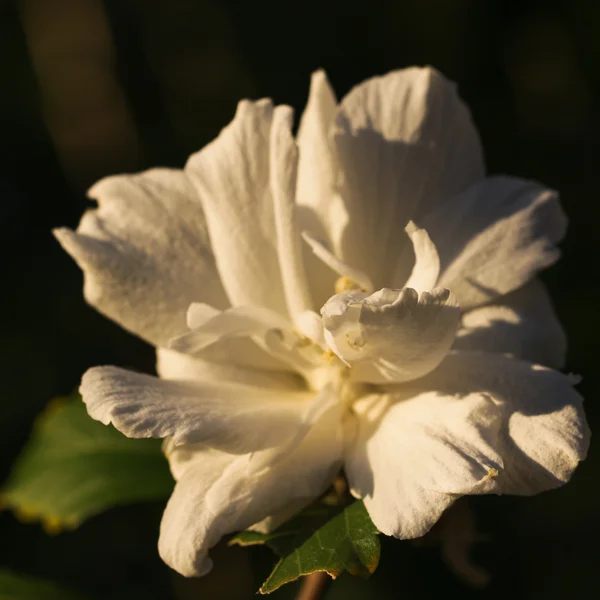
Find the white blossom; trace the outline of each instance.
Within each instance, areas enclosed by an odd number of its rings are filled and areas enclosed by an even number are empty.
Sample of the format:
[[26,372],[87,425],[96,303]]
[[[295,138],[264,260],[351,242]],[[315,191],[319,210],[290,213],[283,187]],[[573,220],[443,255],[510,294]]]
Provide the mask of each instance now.
[[154,169],[138,175],[106,177],[89,191],[99,208],[86,212],[76,232],[60,228],[55,235],[85,272],[85,298],[102,313],[157,347],[159,378],[109,366],[92,368],[83,377],[81,391],[90,415],[132,437],[165,437],[164,449],[177,483],[162,520],[159,549],[164,560],[183,575],[202,575],[212,568],[208,552],[224,534],[247,528],[272,529],[320,495],[343,467],[352,495],[362,499],[375,525],[384,533],[405,539],[422,536],[460,495],[491,493],[532,494],[564,484],[586,452],[589,437],[581,400],[568,377],[553,369],[562,367],[566,341],[537,273],[555,262],[566,225],[556,194],[535,182],[501,176],[486,178],[480,141],[467,110],[451,84],[432,68],[409,68],[365,81],[338,103],[323,71],[315,73],[296,140],[292,134],[292,110],[265,100],[240,102],[234,119],[213,142],[191,157],[184,170]]

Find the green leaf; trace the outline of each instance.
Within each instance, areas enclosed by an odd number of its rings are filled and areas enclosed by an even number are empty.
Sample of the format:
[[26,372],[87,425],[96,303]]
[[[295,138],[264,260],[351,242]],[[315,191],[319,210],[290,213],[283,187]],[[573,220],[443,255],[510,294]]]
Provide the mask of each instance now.
[[147,439],[137,440],[127,438],[114,429],[90,418],[79,396],[54,400],[36,421],[29,441],[14,466],[11,474],[0,493],[0,504],[13,509],[24,522],[40,520],[48,533],[55,533],[63,529],[75,527],[85,519],[116,505],[167,498],[172,491],[173,483],[167,462],[162,453],[160,440]]
[[51,582],[16,573],[2,568],[0,571],[0,600],[84,600],[84,596],[70,590],[58,586]]
[[292,551],[329,520],[341,512],[343,507],[319,504],[315,504],[305,509],[274,531],[268,533],[246,530],[237,533],[230,538],[229,545],[249,546],[266,544],[275,552],[282,557]]
[[[362,501],[356,501],[328,520],[315,528],[303,530],[298,521],[293,520],[261,541],[251,532],[243,532],[242,541],[235,542],[249,544],[266,542],[283,556],[261,588],[260,593],[265,594],[273,592],[284,584],[318,571],[326,571],[333,579],[345,571],[353,575],[368,577],[377,569],[380,556],[379,532],[373,524]],[[299,518],[306,518],[305,514]]]

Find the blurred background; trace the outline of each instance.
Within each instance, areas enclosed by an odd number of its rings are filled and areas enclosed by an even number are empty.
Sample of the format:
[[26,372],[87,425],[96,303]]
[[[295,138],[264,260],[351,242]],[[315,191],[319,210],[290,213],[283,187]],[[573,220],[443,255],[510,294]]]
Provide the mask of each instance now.
[[[4,478],[28,437],[33,420],[52,397],[72,391],[87,368],[101,363],[153,370],[153,350],[99,315],[83,302],[80,271],[49,234],[52,226],[75,226],[88,204],[84,191],[101,176],[159,166],[182,166],[188,155],[210,141],[231,119],[239,98],[268,96],[301,110],[306,99],[311,71],[324,67],[339,97],[363,79],[408,65],[431,64],[456,81],[481,133],[490,171],[537,179],[559,190],[571,224],[561,262],[543,275],[571,341],[567,370],[580,374],[591,428],[600,427],[599,393],[600,277],[598,245],[600,157],[600,2],[596,0],[369,0],[278,0],[0,0],[0,290],[1,326],[0,341],[0,479]],[[342,577],[326,598],[422,599],[455,592],[465,597],[588,598],[598,584],[598,472],[600,453],[592,443],[592,453],[566,488],[530,499],[485,497],[470,502],[479,540],[472,548],[471,558],[493,576],[484,591],[469,587],[449,569],[448,543],[445,556],[433,536],[424,549],[407,542],[384,540],[381,568],[368,583]],[[217,549],[216,571],[203,581],[186,581],[161,564],[155,548],[161,504],[119,508],[92,519],[74,532],[48,537],[38,525],[20,523],[8,512],[0,512],[0,565],[62,582],[100,599],[251,599],[276,559],[265,549]],[[292,598],[292,588],[273,594],[273,598]]]

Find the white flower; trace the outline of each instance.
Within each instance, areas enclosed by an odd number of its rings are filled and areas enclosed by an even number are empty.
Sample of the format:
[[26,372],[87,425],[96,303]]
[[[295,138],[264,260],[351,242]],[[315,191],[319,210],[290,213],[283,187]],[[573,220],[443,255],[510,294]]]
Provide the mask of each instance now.
[[183,575],[204,575],[212,566],[207,552],[224,534],[250,527],[273,528],[324,491],[342,466],[354,495],[363,499],[373,521],[383,533],[406,539],[423,535],[460,495],[489,493],[532,494],[564,484],[585,455],[589,436],[579,397],[567,377],[552,369],[562,367],[565,340],[544,289],[534,275],[556,261],[566,222],[555,193],[533,182],[507,177],[485,178],[480,142],[469,115],[451,83],[431,68],[410,68],[359,84],[338,104],[323,72],[315,73],[297,139],[292,139],[292,110],[265,100],[240,102],[234,121],[210,144],[191,157],[183,171],[162,169],[104,179],[89,191],[100,207],[85,214],[77,231],[56,230],[59,241],[85,271],[85,298],[100,311],[157,347],[159,379],[113,367],[95,367],[84,375],[81,390],[91,416],[132,437],[166,437],[165,450],[177,483],[162,522],[159,549],[164,560]]

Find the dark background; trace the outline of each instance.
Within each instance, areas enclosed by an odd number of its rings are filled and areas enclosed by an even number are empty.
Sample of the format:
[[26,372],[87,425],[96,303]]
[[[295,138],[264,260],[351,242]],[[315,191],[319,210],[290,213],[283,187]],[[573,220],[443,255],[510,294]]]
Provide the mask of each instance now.
[[[80,271],[49,234],[52,226],[75,226],[87,203],[84,191],[101,176],[162,165],[182,166],[188,155],[208,142],[231,120],[239,98],[268,96],[301,110],[306,99],[310,72],[324,66],[339,97],[365,78],[411,64],[431,64],[457,82],[481,133],[490,171],[538,179],[559,190],[571,224],[561,262],[544,275],[570,339],[568,370],[580,374],[591,430],[598,424],[598,343],[600,332],[598,245],[600,129],[600,2],[596,0],[533,1],[439,0],[302,1],[132,0],[0,0],[0,348],[0,478],[4,478],[27,437],[34,418],[51,397],[72,391],[85,369],[98,363],[153,369],[153,350],[93,311],[83,302]],[[598,575],[598,453],[592,443],[591,455],[565,488],[530,499],[488,496],[471,501],[483,540],[473,547],[473,560],[494,575],[484,592],[466,587],[441,561],[439,546],[416,549],[412,543],[385,540],[381,567],[369,583],[342,578],[326,598],[432,598],[440,593],[473,596],[533,598],[584,598],[594,596]],[[89,521],[76,531],[48,538],[37,525],[20,524],[10,513],[0,513],[0,564],[72,585],[97,598],[159,600],[173,598],[250,599],[275,559],[265,550],[217,550],[217,570],[204,580],[189,582],[171,573],[158,559],[155,545],[161,505],[117,508]],[[289,591],[272,597],[289,597]]]

